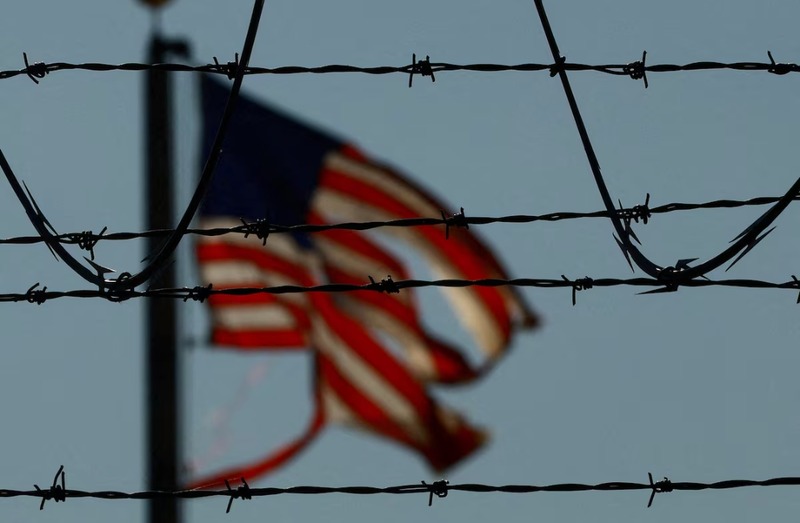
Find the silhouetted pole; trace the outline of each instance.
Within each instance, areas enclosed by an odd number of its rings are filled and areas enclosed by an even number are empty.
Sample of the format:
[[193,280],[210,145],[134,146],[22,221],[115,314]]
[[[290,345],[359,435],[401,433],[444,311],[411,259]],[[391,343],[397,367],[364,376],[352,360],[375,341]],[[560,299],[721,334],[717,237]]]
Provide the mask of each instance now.
[[[146,373],[147,444],[144,452],[148,463],[147,474],[149,490],[175,490],[179,487],[180,437],[180,425],[179,362],[175,300],[163,299],[147,299],[145,303],[147,340]],[[146,77],[146,175],[144,202],[147,219],[146,230],[173,228],[173,185],[172,174],[173,154],[172,111],[170,81],[170,72],[149,70]],[[178,500],[163,498],[148,501],[149,523],[181,523],[181,512]],[[148,54],[150,63],[164,63],[169,54],[188,54],[187,43],[165,40],[156,33],[150,40]],[[175,287],[175,266],[169,263],[156,277],[158,287]],[[154,254],[160,247],[161,239],[149,238],[146,245],[146,255]]]

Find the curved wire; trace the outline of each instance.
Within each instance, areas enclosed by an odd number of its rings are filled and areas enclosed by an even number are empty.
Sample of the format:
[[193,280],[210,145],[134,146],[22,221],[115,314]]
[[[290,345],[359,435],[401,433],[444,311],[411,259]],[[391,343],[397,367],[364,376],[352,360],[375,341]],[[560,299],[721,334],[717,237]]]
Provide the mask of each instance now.
[[186,232],[209,186],[222,150],[222,144],[231,118],[233,114],[257,33],[265,0],[255,0],[253,9],[241,54],[241,60],[236,69],[230,94],[211,150],[207,159],[200,179],[191,200],[173,233],[168,236],[160,250],[141,271],[136,274],[123,273],[118,279],[108,280],[103,275],[111,271],[87,259],[94,269],[94,273],[72,256],[56,238],[55,231],[38,206],[27,188],[23,190],[4,154],[0,151],[0,166],[32,223],[53,253],[60,255],[67,265],[87,281],[103,289],[119,290],[132,289],[145,282],[161,268],[175,250]]
[[555,64],[554,70],[558,73],[586,154],[597,187],[615,230],[619,237],[618,242],[626,257],[630,256],[634,263],[645,273],[655,278],[661,279],[668,283],[683,283],[697,277],[703,276],[730,260],[739,252],[754,245],[759,240],[759,236],[777,217],[800,192],[800,177],[781,199],[742,233],[732,245],[716,256],[695,267],[662,267],[654,263],[631,242],[631,228],[624,226],[617,212],[601,172],[600,166],[579,109],[567,75],[566,69],[563,65],[565,61],[561,55],[553,32],[543,5],[543,0],[534,0]]

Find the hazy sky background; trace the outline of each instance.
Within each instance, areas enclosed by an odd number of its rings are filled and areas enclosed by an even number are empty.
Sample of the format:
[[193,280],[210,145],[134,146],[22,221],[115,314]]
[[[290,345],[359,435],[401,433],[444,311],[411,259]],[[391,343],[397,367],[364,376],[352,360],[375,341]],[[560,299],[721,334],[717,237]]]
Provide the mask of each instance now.
[[[435,393],[493,431],[491,446],[448,474],[450,482],[527,483],[646,481],[647,472],[681,482],[797,475],[800,462],[798,315],[795,292],[685,288],[674,294],[635,296],[635,287],[583,291],[572,308],[569,290],[523,290],[544,319],[543,329],[517,337],[511,355],[479,386]],[[348,138],[372,155],[402,169],[472,216],[598,210],[602,206],[558,80],[545,73],[448,73],[415,80],[411,90],[404,75],[370,76],[353,74],[246,77],[243,90]],[[3,348],[0,369],[0,488],[25,489],[49,483],[60,464],[66,467],[68,489],[144,489],[142,301],[62,300],[2,305]],[[651,192],[651,205],[782,194],[797,179],[798,77],[755,72],[650,73],[650,89],[627,78],[588,72],[569,75],[613,197],[631,207]],[[35,86],[25,75],[0,82],[0,147],[59,232],[143,229],[141,73],[55,72]],[[382,2],[359,0],[297,2],[267,0],[251,64],[256,65],[405,65],[414,53],[442,62],[550,63],[549,51],[532,1]],[[230,521],[504,521],[720,521],[784,520],[800,510],[796,487],[660,495],[648,511],[646,492],[509,495],[453,493],[428,509],[426,496],[283,496],[234,504]],[[648,52],[648,64],[700,61],[765,61],[768,48],[779,61],[798,61],[797,1],[551,1],[545,4],[563,54],[573,62],[627,63]],[[253,368],[263,372],[231,419],[228,449],[205,470],[259,456],[299,432],[310,411],[308,355],[262,355],[212,351],[204,344],[206,307],[182,303],[186,456],[202,456],[214,439],[213,411],[235,399],[239,387]],[[21,68],[23,50],[32,61],[142,62],[152,17],[137,2],[6,0],[0,10],[0,70]],[[597,220],[478,227],[518,277],[626,277],[632,274],[612,238],[611,224]],[[391,485],[438,479],[415,455],[378,439],[331,427],[298,460],[257,485]],[[636,229],[645,253],[660,265],[713,256],[766,208],[662,214]],[[175,0],[162,14],[165,34],[189,38],[196,62],[227,61],[240,51],[252,6],[250,1]],[[0,520],[12,522],[143,521],[144,502],[71,500],[39,510],[36,498],[0,499]],[[0,292],[22,292],[38,281],[52,290],[87,288],[87,284],[40,246],[0,246]],[[797,208],[790,208],[777,221],[778,228],[726,276],[784,281],[798,271]],[[177,75],[181,208],[198,171],[195,76]],[[99,263],[133,273],[144,254],[141,242],[104,242],[95,249]],[[22,208],[5,183],[0,184],[0,237],[34,234]],[[443,314],[438,291],[420,291],[429,327],[467,346],[469,339],[451,315]],[[188,502],[186,522],[212,522],[224,517],[225,499]],[[179,282],[193,287],[197,282],[191,258],[182,258]],[[417,262],[418,277],[430,277]]]

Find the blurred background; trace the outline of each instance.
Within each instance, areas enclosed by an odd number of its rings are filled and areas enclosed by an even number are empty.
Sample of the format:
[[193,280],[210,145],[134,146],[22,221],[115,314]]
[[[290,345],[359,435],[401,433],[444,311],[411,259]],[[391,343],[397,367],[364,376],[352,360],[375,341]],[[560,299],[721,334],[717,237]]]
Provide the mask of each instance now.
[[[529,483],[646,481],[648,472],[680,482],[798,475],[800,433],[796,296],[793,292],[711,288],[648,296],[625,287],[581,292],[573,308],[569,290],[523,290],[543,319],[542,329],[516,337],[512,353],[479,386],[435,390],[435,394],[493,432],[490,446],[446,475],[451,483]],[[345,74],[246,77],[242,91],[335,133],[420,181],[471,216],[601,210],[601,203],[559,82],[545,73],[447,73],[416,79],[409,90],[406,76]],[[0,366],[0,488],[23,489],[50,483],[59,465],[66,465],[68,489],[145,489],[143,301],[62,300],[1,305],[2,355]],[[569,75],[613,197],[632,207],[651,193],[651,204],[781,195],[797,179],[798,77],[757,72],[649,73],[649,84],[587,71]],[[0,81],[0,148],[59,232],[144,229],[143,84],[142,73],[59,71],[34,84],[24,75]],[[365,66],[409,64],[413,52],[434,62],[507,64],[552,62],[534,5],[527,1],[402,2],[275,0],[266,4],[251,63],[260,66],[347,64]],[[626,63],[639,59],[646,48],[648,64],[699,61],[766,61],[770,49],[778,62],[796,62],[798,3],[789,1],[618,2],[552,1],[545,5],[562,52],[573,63]],[[661,495],[648,511],[646,492],[509,495],[452,493],[428,509],[425,496],[285,496],[235,503],[229,518],[291,521],[458,520],[635,521],[783,519],[798,512],[800,501],[792,487]],[[198,303],[180,303],[184,459],[205,473],[263,455],[303,429],[310,411],[309,355],[219,352],[207,346],[207,307]],[[165,36],[186,38],[195,63],[228,62],[242,47],[252,3],[173,0],[157,19],[138,2],[6,0],[0,10],[0,70],[20,69],[24,51],[32,62],[145,62],[146,44],[156,22]],[[627,277],[631,274],[605,219],[477,227],[517,277]],[[438,479],[417,456],[379,439],[331,426],[302,456],[256,486],[405,484]],[[716,255],[766,208],[662,214],[635,229],[646,254],[661,265]],[[37,281],[54,291],[88,287],[64,263],[57,263],[44,246],[0,246],[0,292],[23,292]],[[72,500],[37,511],[38,499],[0,499],[3,521],[143,521],[146,506],[140,501]],[[178,208],[184,208],[200,169],[197,75],[174,74]],[[797,269],[796,208],[791,207],[777,220],[777,229],[733,269],[709,275],[787,281]],[[419,292],[427,326],[459,344],[472,344],[438,293],[432,289]],[[145,254],[143,241],[98,243],[96,261],[120,271],[135,272]],[[8,185],[0,191],[0,238],[35,233]],[[224,515],[225,499],[186,502],[186,522],[215,521]],[[194,286],[198,280],[189,238],[178,253],[178,284]],[[420,260],[410,259],[417,278],[432,277]]]

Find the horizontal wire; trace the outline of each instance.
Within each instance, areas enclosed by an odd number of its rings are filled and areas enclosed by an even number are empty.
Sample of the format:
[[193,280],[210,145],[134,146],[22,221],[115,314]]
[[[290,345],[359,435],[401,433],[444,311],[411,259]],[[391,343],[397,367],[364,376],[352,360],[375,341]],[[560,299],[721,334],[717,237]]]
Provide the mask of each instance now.
[[[565,220],[595,218],[608,218],[610,213],[606,211],[578,212],[556,212],[538,215],[526,215],[522,214],[493,217],[481,216],[464,216],[463,209],[461,214],[455,216],[440,218],[416,218],[381,221],[353,222],[345,222],[333,224],[301,224],[290,226],[282,226],[263,222],[249,223],[226,228],[188,228],[184,234],[208,237],[213,237],[234,233],[264,237],[276,233],[317,233],[332,230],[355,230],[360,231],[388,227],[401,227],[482,225],[500,223],[523,224],[537,222],[555,222]],[[780,197],[755,197],[744,200],[722,199],[700,203],[670,203],[650,208],[647,204],[617,210],[616,214],[624,219],[641,220],[646,223],[651,214],[667,214],[673,212],[769,205],[778,202]],[[174,233],[174,229],[163,229],[138,232],[124,232],[106,233],[104,228],[102,233],[94,233],[90,231],[63,233],[54,236],[58,242],[67,245],[77,245],[90,252],[98,242],[106,240],[126,240],[167,236]],[[44,239],[39,236],[19,236],[0,239],[0,245],[9,244],[22,245],[44,243]]]
[[64,501],[68,498],[90,498],[111,500],[134,499],[195,499],[215,497],[228,497],[228,512],[234,499],[248,500],[254,498],[288,494],[305,495],[336,494],[361,495],[390,494],[427,494],[429,506],[435,497],[444,498],[451,492],[526,494],[543,492],[632,491],[651,491],[647,507],[651,505],[656,494],[678,491],[725,490],[749,487],[800,486],[800,477],[777,477],[764,480],[727,480],[708,483],[698,482],[673,482],[666,478],[655,483],[649,473],[649,483],[629,482],[608,482],[595,484],[565,483],[546,485],[519,484],[493,485],[477,483],[449,484],[445,479],[433,482],[382,487],[368,486],[346,486],[342,487],[308,486],[253,488],[244,482],[234,489],[228,484],[226,490],[195,490],[126,492],[109,490],[99,491],[85,491],[65,488],[62,467],[56,477],[61,477],[61,485],[55,482],[48,489],[24,490],[0,489],[0,498],[25,497],[41,498],[41,509],[47,500]]
[[[486,73],[507,72],[526,72],[547,71],[553,75],[559,70],[572,71],[591,71],[614,75],[628,76],[637,80],[648,72],[657,73],[722,70],[745,71],[764,71],[779,75],[800,71],[800,66],[792,63],[775,63],[770,54],[770,62],[733,62],[701,61],[683,64],[665,64],[645,65],[644,60],[625,63],[609,64],[590,64],[566,62],[555,64],[534,63],[510,64],[485,63],[457,64],[442,62],[432,62],[428,59],[401,66],[390,66],[386,65],[367,67],[339,64],[316,66],[296,66],[265,67],[249,66],[244,68],[244,75],[282,75],[305,74],[354,73],[377,75],[394,74],[419,74],[432,77],[435,72],[465,71]],[[233,76],[240,65],[237,61],[222,63],[210,63],[202,65],[191,65],[175,63],[152,64],[132,62],[118,64],[90,62],[84,63],[55,62],[49,63],[39,62],[29,63],[25,54],[25,68],[0,71],[0,80],[26,75],[36,82],[51,72],[73,70],[98,72],[119,71],[146,71],[155,70],[175,72],[198,72]]]
[[[572,288],[574,305],[576,292],[597,287],[611,287],[626,286],[655,288],[645,293],[668,292],[677,291],[679,287],[690,287],[695,288],[718,287],[758,289],[787,289],[800,291],[800,281],[793,276],[792,280],[780,283],[751,279],[734,279],[716,280],[700,279],[680,281],[680,270],[670,266],[663,271],[664,277],[659,279],[646,277],[624,279],[612,278],[595,279],[587,277],[572,280],[563,276],[559,279],[531,278],[501,279],[486,279],[392,280],[391,276],[376,282],[369,275],[370,283],[360,284],[333,283],[309,286],[286,285],[267,287],[241,287],[216,289],[211,285],[207,286],[149,289],[143,291],[120,289],[92,289],[61,291],[48,291],[46,286],[40,289],[38,282],[23,293],[10,293],[0,294],[0,302],[27,302],[40,304],[52,299],[69,298],[103,298],[109,301],[118,302],[134,298],[150,298],[190,300],[202,302],[212,296],[221,295],[234,296],[297,294],[317,292],[322,293],[334,293],[368,291],[390,293],[398,293],[404,289],[436,287],[442,288],[499,287]],[[120,278],[125,279],[124,273]]]

